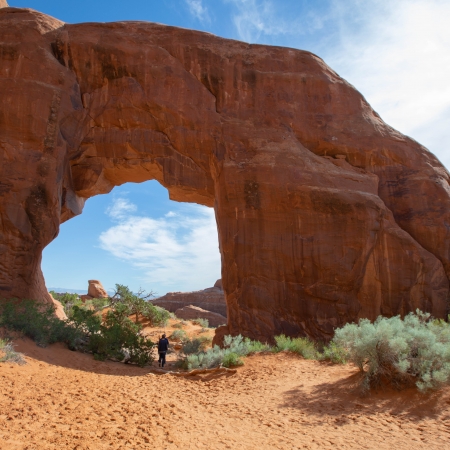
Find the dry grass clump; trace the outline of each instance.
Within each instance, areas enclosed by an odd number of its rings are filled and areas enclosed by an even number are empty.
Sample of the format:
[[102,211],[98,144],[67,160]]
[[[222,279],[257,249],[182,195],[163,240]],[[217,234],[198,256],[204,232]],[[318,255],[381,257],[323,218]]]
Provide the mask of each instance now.
[[15,351],[12,342],[5,339],[0,339],[0,363],[3,362],[14,363],[20,365],[27,364],[23,354]]

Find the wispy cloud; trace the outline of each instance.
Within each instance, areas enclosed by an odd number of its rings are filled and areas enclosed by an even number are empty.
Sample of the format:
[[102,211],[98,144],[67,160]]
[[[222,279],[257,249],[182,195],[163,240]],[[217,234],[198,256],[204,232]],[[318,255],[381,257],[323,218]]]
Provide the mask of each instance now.
[[286,29],[281,18],[277,21],[273,21],[274,9],[272,2],[268,1],[246,0],[226,0],[227,3],[232,3],[236,10],[232,18],[240,39],[247,42],[256,42],[260,39],[262,35],[272,35],[283,34]]
[[184,214],[170,212],[163,217],[156,219],[135,214],[123,214],[127,209],[131,212],[136,211],[136,207],[123,198],[115,200],[109,211],[110,215],[117,223],[102,233],[99,238],[101,248],[107,251],[117,258],[129,262],[137,269],[146,285],[161,285],[173,290],[192,290],[206,288],[205,280],[214,280],[220,277],[220,256],[218,249],[217,229],[213,210],[199,205],[186,205]]
[[130,202],[125,198],[117,198],[106,210],[106,212],[112,219],[121,220],[125,217],[131,213],[135,212],[137,209],[136,205],[135,205]]
[[190,13],[198,20],[203,23],[208,23],[211,21],[208,9],[207,8],[203,3],[203,0],[185,0],[186,3],[188,7]]

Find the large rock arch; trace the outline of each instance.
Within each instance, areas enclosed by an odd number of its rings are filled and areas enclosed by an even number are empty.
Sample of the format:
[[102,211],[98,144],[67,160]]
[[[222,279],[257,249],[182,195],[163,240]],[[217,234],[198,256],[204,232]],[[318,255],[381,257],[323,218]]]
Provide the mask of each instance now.
[[84,200],[125,182],[158,179],[169,191],[171,198],[215,207],[222,260],[222,277],[227,299],[230,332],[262,339],[279,332],[329,337],[334,327],[359,318],[406,313],[418,307],[444,318],[448,307],[450,220],[449,172],[424,147],[385,124],[358,92],[317,57],[305,51],[248,44],[219,38],[205,33],[142,22],[69,25],[29,9],[0,8],[0,233],[0,297],[48,298],[40,266],[42,249],[57,236],[60,223],[82,212]]

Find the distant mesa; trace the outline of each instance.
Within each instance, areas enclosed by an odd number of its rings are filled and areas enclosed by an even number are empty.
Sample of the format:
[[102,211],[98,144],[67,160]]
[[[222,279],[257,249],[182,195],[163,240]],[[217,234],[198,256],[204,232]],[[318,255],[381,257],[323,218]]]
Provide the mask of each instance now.
[[218,314],[225,319],[225,322],[222,321],[219,325],[226,323],[227,311],[225,296],[223,289],[221,287],[221,280],[218,280],[213,287],[198,291],[190,292],[171,292],[152,301],[153,304],[164,308],[171,312],[175,313],[180,310],[188,306],[193,306],[211,312]]

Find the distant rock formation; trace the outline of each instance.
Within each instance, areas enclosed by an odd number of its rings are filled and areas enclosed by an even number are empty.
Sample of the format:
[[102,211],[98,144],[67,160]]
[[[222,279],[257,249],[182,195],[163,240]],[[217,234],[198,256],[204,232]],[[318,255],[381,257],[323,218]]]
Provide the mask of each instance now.
[[88,295],[92,297],[93,298],[108,298],[108,295],[101,282],[97,280],[89,280],[88,283],[89,283],[88,290]]
[[214,327],[218,327],[227,323],[226,317],[220,314],[203,309],[193,305],[189,305],[179,309],[175,310],[175,315],[179,318],[187,320],[191,320],[195,319],[200,318],[208,320],[209,326]]
[[6,0],[0,0],[0,8],[8,7],[9,6]]
[[190,305],[194,306],[219,314],[225,318],[225,322],[226,324],[227,310],[224,292],[219,286],[221,285],[220,280],[218,280],[213,287],[198,291],[184,293],[182,292],[171,292],[152,301],[156,305],[164,308],[171,312],[175,312],[180,309]]

